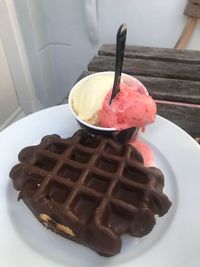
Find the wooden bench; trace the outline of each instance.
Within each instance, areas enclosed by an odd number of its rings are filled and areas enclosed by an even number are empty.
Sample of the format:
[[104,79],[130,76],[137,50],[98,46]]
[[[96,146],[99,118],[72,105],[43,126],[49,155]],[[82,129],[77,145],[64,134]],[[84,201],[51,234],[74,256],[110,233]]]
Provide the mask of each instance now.
[[[125,57],[124,61],[123,72],[134,76],[144,84],[152,97],[156,100],[158,109],[158,114],[178,125],[193,137],[198,139],[200,136],[200,51],[181,50],[158,48],[135,46],[126,46]],[[108,44],[110,45],[104,45],[99,49],[98,54],[91,61],[88,66],[88,70],[84,71],[79,79],[94,72],[114,70],[115,62],[115,45]]]

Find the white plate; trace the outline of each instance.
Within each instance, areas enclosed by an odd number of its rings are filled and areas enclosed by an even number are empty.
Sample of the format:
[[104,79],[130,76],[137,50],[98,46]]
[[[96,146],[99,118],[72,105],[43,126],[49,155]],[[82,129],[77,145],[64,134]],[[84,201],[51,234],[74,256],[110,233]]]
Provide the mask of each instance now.
[[156,122],[147,128],[147,131],[140,137],[152,147],[155,157],[156,164],[165,173],[165,186],[164,190],[171,200],[173,204],[168,213],[163,217],[157,219],[157,223],[152,232],[145,237],[140,239],[127,236],[123,237],[123,248],[119,255],[109,258],[104,258],[87,248],[65,239],[46,229],[37,221],[22,201],[17,202],[17,193],[13,188],[9,179],[9,172],[13,165],[17,163],[18,152],[25,146],[38,143],[43,136],[47,134],[57,133],[64,137],[70,136],[79,127],[72,116],[67,105],[58,106],[35,113],[15,123],[0,133],[0,266],[10,267],[17,266],[23,267],[42,266],[54,267],[61,266],[84,266],[88,267],[99,266],[170,267],[199,267],[200,259],[200,146],[188,135],[172,123],[158,116]]

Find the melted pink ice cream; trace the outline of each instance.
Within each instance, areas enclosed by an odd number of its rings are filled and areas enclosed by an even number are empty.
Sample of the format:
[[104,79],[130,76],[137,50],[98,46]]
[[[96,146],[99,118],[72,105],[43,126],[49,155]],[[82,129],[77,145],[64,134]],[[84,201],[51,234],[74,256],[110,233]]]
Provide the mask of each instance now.
[[115,97],[112,102],[110,106],[109,102],[111,94],[111,90],[109,91],[104,100],[102,107],[99,114],[101,126],[110,128],[113,127],[120,130],[132,127],[142,127],[150,123],[154,122],[156,115],[157,110],[156,105],[151,96],[147,95],[147,92],[145,91],[137,85],[131,87],[124,83],[120,83],[120,91]]
[[155,164],[152,150],[151,150],[150,146],[143,142],[137,139],[136,139],[130,143],[133,146],[140,152],[143,157],[144,163],[145,166],[148,167],[155,166]]

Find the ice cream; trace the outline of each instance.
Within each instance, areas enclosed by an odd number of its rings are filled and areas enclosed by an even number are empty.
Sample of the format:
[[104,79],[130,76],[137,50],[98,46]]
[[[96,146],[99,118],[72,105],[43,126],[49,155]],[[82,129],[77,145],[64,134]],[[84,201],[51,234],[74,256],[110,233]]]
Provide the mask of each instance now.
[[152,149],[151,148],[148,144],[144,142],[137,138],[135,139],[129,143],[138,150],[141,154],[143,156],[144,164],[146,167],[150,167],[155,166],[154,158]]
[[73,88],[70,99],[73,110],[80,119],[92,125],[108,128],[113,128],[120,130],[132,127],[142,127],[154,121],[156,116],[156,105],[144,86],[136,79],[128,75],[123,74],[120,85],[120,90],[110,104],[110,98],[114,80],[114,72],[107,72],[109,73],[95,74],[83,79]]
[[98,111],[102,109],[102,104],[108,92],[112,87],[113,85],[114,77],[108,76],[104,75],[106,76],[93,76],[88,79],[83,83],[77,86],[73,93],[72,101],[72,105],[75,112],[81,119],[91,124],[95,125],[99,124],[99,120]]
[[153,100],[151,96],[147,95],[146,92],[136,85],[131,87],[124,83],[120,83],[120,92],[116,95],[111,104],[109,103],[111,94],[111,89],[107,94],[105,98],[100,113],[99,111],[100,122],[103,127],[113,127],[120,130],[132,127],[143,127],[148,124],[153,122],[155,119],[157,110],[156,105]]

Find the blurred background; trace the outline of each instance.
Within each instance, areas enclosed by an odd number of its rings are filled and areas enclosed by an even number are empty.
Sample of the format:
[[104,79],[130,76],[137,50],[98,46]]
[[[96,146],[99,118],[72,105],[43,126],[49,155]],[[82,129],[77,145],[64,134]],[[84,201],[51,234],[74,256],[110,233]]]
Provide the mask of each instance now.
[[[115,43],[116,32],[120,24],[126,22],[128,29],[127,44],[146,46],[173,48],[178,40],[186,22],[187,17],[183,13],[187,0],[181,0],[77,0],[0,0],[0,15],[1,19],[0,28],[0,130],[16,120],[35,111],[61,103],[83,70],[87,69],[87,65],[103,43]],[[200,50],[200,26],[199,22],[194,33],[186,48],[189,49]]]

